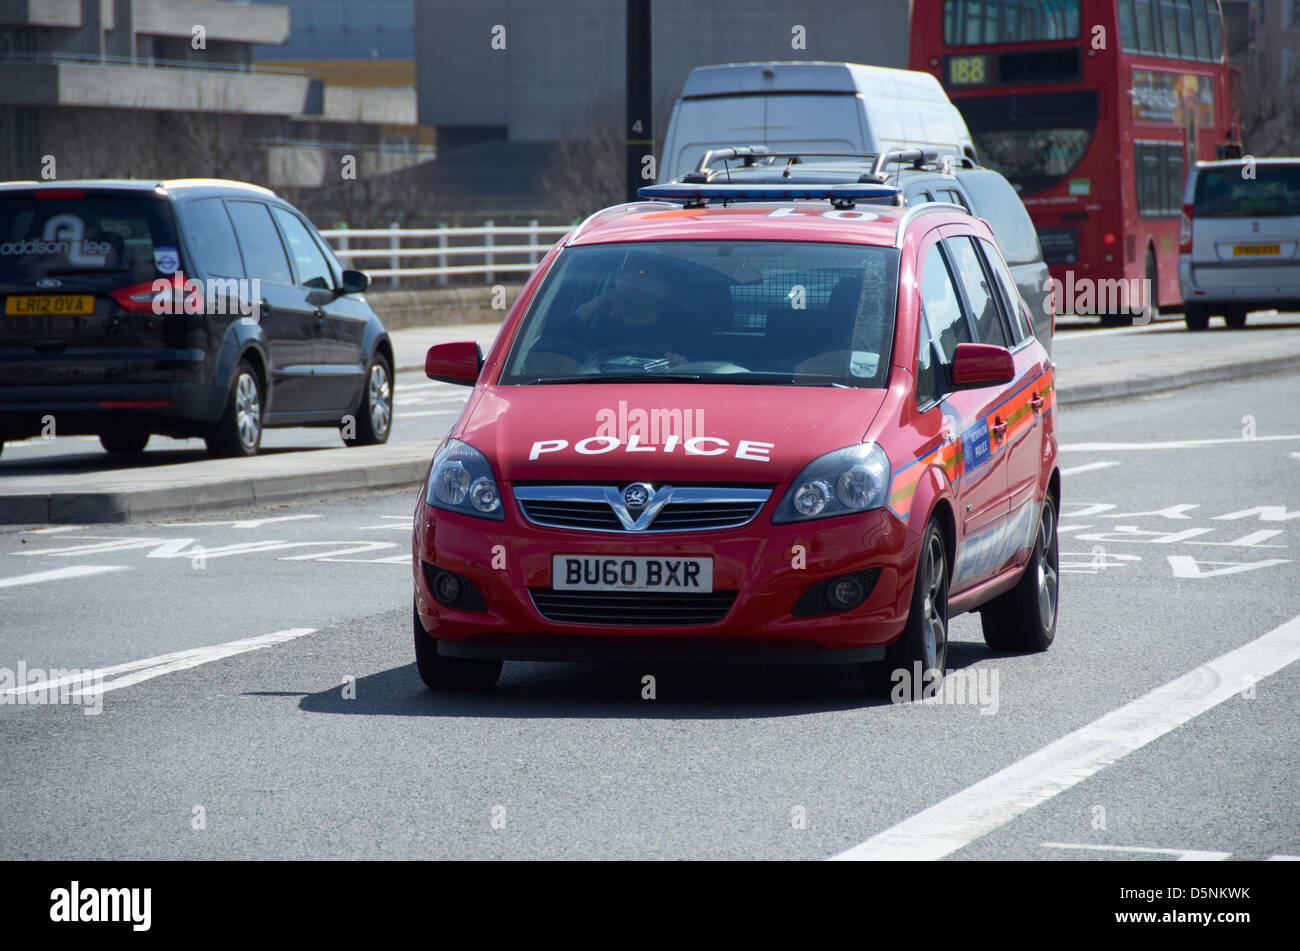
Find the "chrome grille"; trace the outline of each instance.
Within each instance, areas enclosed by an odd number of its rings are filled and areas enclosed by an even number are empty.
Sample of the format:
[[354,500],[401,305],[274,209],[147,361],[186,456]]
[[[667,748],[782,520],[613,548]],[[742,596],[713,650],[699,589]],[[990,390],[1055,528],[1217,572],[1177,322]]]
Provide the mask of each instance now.
[[673,486],[664,484],[657,487],[645,505],[631,508],[624,499],[624,486],[602,485],[533,485],[515,486],[513,491],[524,517],[531,522],[542,526],[602,532],[643,533],[713,530],[743,526],[755,518],[771,495],[770,488]]

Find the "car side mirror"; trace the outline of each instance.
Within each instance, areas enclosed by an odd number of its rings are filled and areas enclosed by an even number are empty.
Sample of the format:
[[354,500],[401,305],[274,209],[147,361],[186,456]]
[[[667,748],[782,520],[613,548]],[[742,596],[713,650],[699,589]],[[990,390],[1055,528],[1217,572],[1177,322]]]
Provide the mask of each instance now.
[[476,382],[484,362],[481,350],[476,341],[459,341],[434,345],[427,351],[425,363],[426,376],[431,380],[460,385],[473,386]]
[[341,294],[347,294],[362,293],[369,287],[369,278],[364,272],[355,270],[343,270],[342,275],[342,283]]
[[959,343],[955,349],[951,370],[951,389],[960,390],[1003,385],[1012,381],[1015,376],[1014,360],[1010,351],[1002,346],[972,343]]

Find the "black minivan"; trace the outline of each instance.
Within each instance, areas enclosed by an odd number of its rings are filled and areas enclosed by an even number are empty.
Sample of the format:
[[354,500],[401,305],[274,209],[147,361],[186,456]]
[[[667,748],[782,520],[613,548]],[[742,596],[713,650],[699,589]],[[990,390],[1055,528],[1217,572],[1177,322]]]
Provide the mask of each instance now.
[[369,279],[360,271],[344,270],[312,224],[270,190],[234,181],[194,179],[168,181],[100,180],[0,183],[0,443],[43,433],[97,435],[110,453],[139,453],[153,434],[204,438],[213,456],[254,455],[265,427],[338,426],[347,445],[383,443],[391,427],[394,357],[386,330],[363,296]]

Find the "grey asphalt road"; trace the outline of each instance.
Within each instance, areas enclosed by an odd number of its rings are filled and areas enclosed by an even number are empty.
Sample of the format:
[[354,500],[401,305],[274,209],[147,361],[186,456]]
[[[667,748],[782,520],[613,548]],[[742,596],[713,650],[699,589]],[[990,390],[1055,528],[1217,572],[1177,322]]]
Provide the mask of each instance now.
[[[1061,740],[1074,732],[1120,746],[1137,726],[1098,735],[1095,721],[1194,671],[1193,685],[1154,708],[1157,720],[1228,675],[1206,663],[1253,644],[1300,615],[1300,380],[1287,376],[1188,389],[1162,397],[1064,410],[1058,420],[1064,470],[1061,612],[1056,644],[1044,655],[992,654],[973,615],[954,621],[950,678],[975,685],[974,702],[900,705],[862,699],[852,670],[508,664],[497,689],[478,695],[436,695],[424,689],[414,669],[410,643],[409,492],[218,515],[182,522],[0,530],[0,623],[0,668],[109,667],[282,631],[315,632],[192,667],[120,671],[97,716],[77,706],[0,705],[0,858],[828,858],[933,814],[921,824],[952,839],[947,857],[1058,860],[1171,860],[1190,852],[1244,860],[1300,855],[1300,669],[1286,653],[1275,674],[1226,684],[1232,695],[1095,770],[1081,770]],[[993,811],[1006,805],[982,789],[1009,775],[1048,791],[1041,802],[990,828],[960,820],[972,802]],[[13,579],[66,569],[68,574],[20,584]],[[656,677],[656,699],[643,699],[644,676]]]
[[[207,459],[205,443],[200,439],[175,439],[154,434],[143,454],[126,461],[111,456],[103,450],[97,436],[38,437],[5,444],[0,459],[0,474],[28,474],[36,470],[67,472],[99,470],[137,465],[150,466]],[[429,381],[419,372],[397,373],[394,389],[394,419],[390,440],[397,442],[437,438],[445,433],[458,416],[470,392],[470,388]],[[267,452],[319,448],[338,448],[343,445],[337,428],[268,429],[263,433],[262,448]]]

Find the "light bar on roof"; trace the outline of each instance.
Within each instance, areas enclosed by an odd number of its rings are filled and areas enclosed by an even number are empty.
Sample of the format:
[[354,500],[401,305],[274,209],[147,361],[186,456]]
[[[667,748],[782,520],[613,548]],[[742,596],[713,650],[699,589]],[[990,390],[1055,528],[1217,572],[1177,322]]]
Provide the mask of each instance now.
[[900,193],[898,187],[863,183],[846,184],[688,183],[665,183],[638,188],[637,195],[644,198],[683,201],[694,205],[708,200],[731,201],[759,201],[828,200],[837,205],[851,205],[856,201],[863,201],[896,198]]

